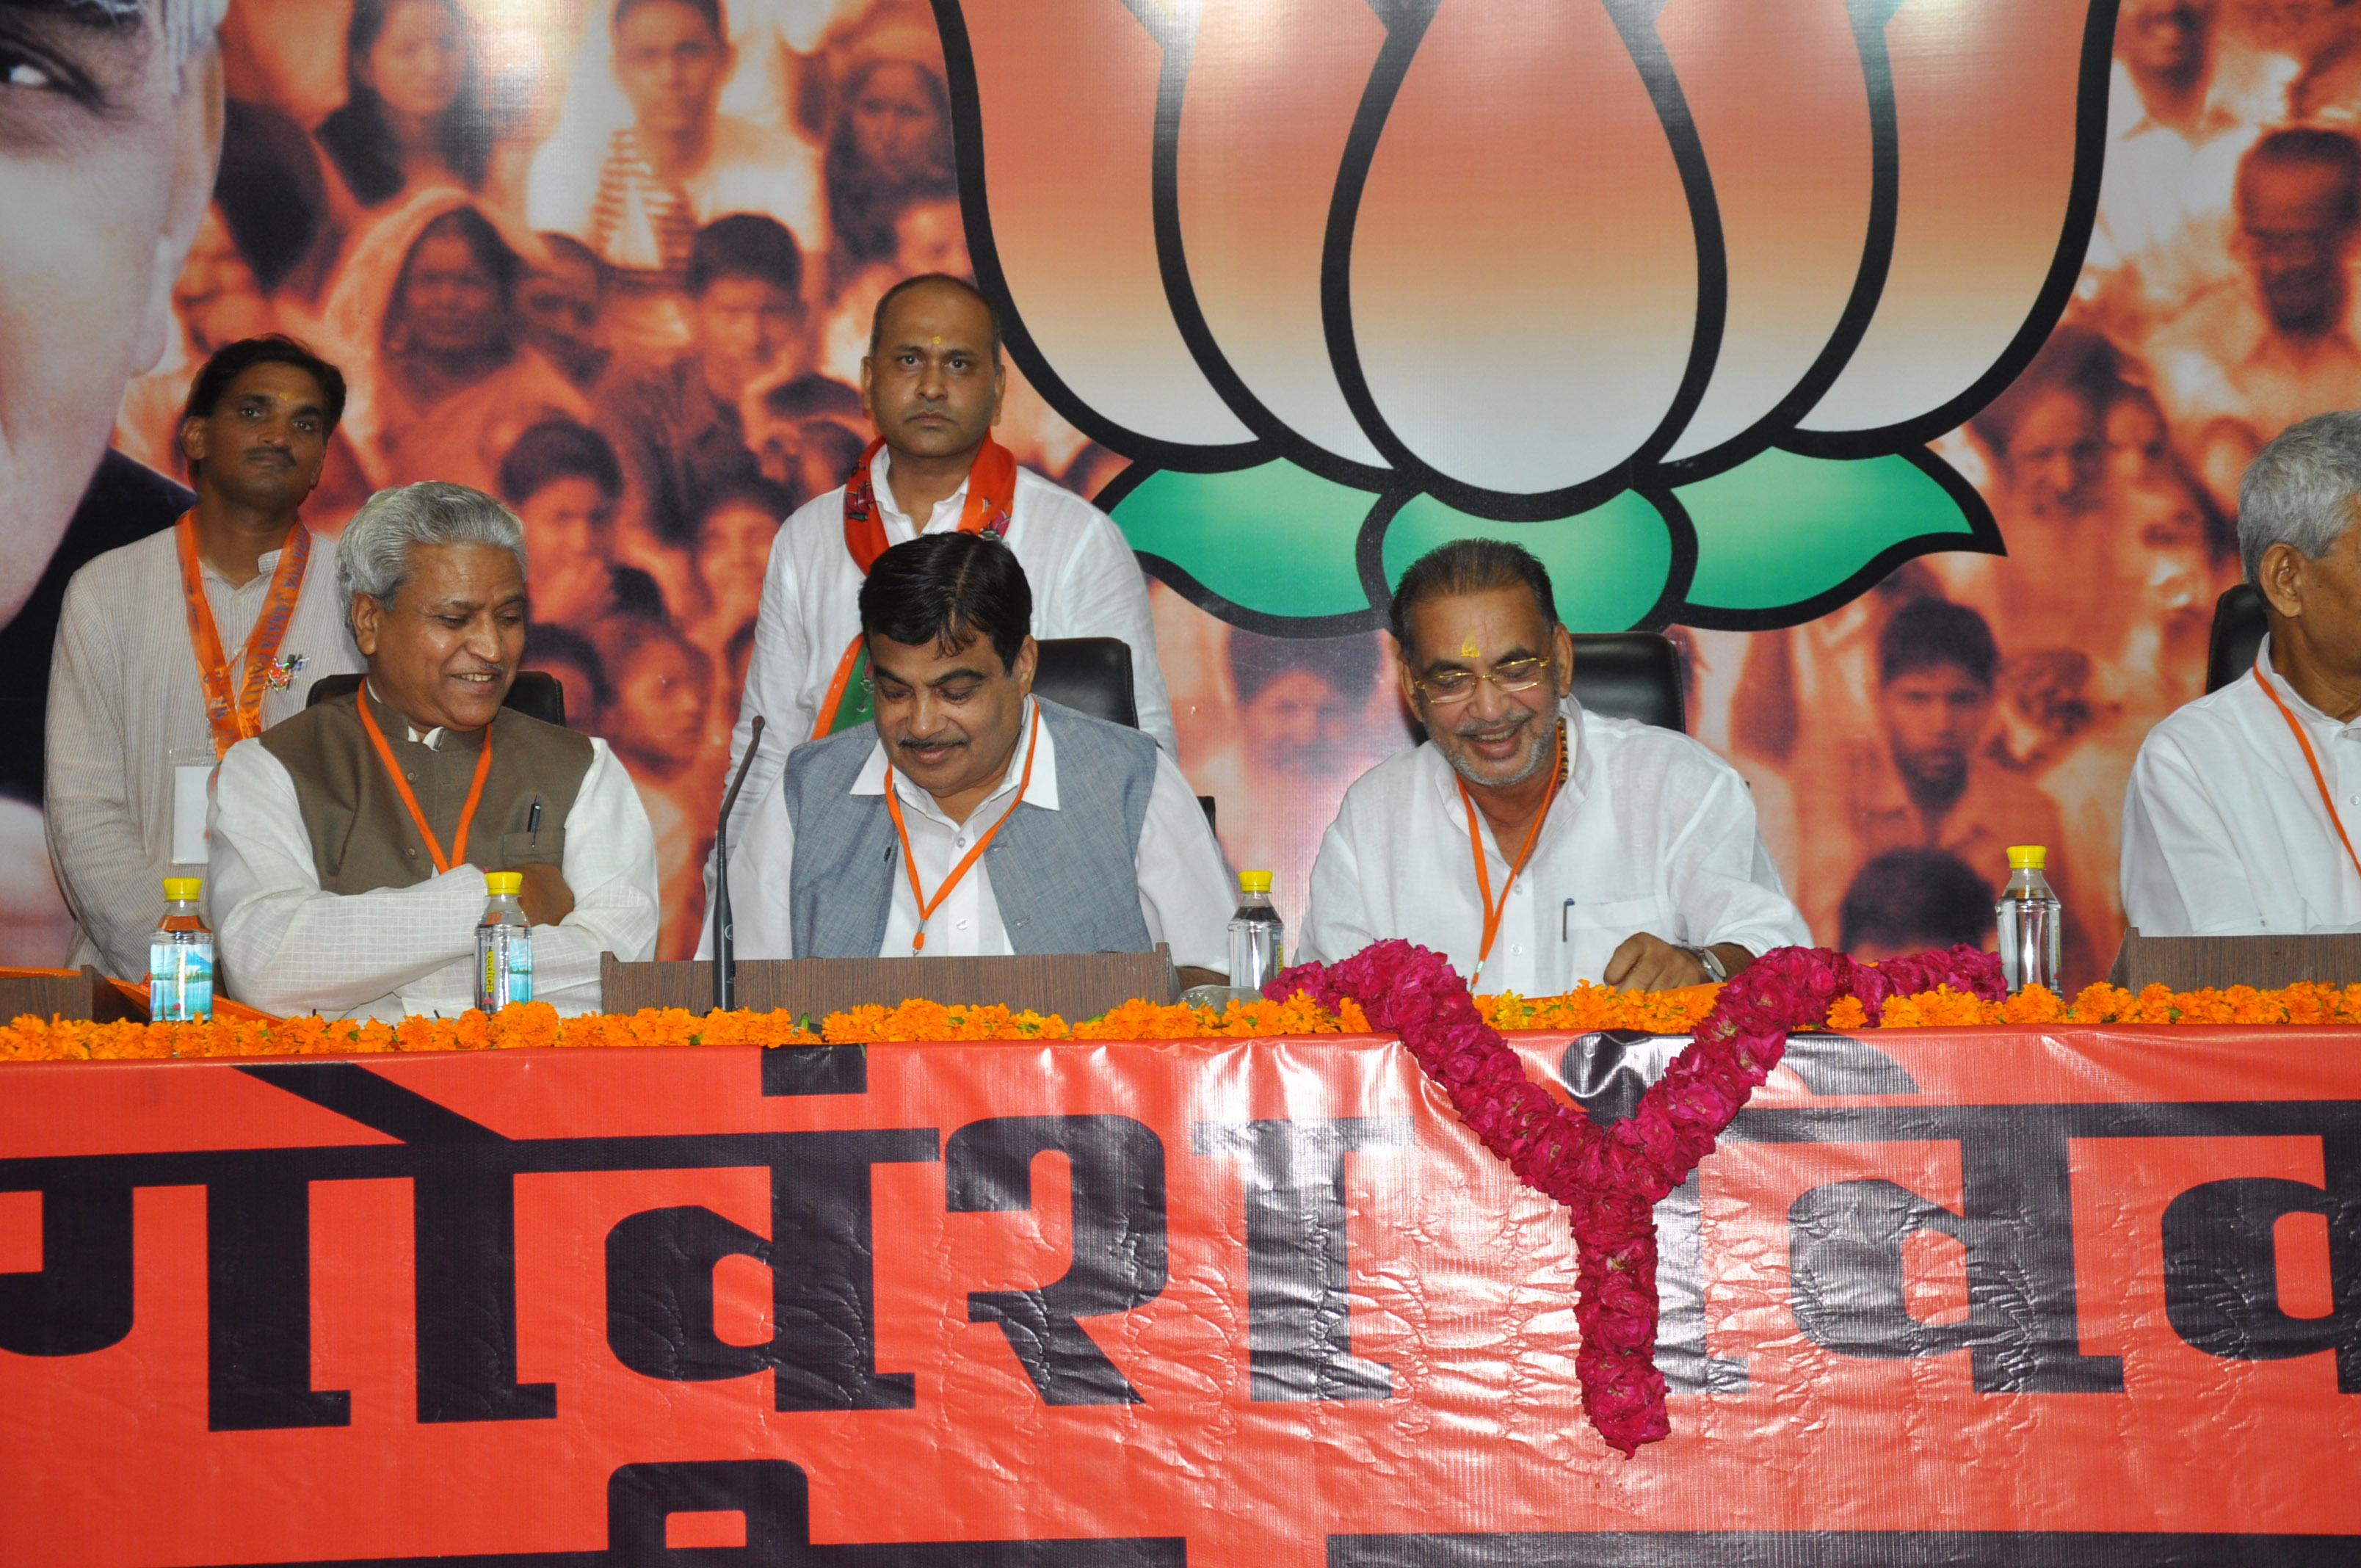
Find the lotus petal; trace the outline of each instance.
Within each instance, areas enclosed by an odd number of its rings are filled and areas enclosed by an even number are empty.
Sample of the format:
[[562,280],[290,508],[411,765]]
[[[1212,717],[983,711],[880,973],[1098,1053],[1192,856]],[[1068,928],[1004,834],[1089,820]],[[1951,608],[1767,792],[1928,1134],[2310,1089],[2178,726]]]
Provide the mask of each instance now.
[[1675,558],[1671,530],[1662,513],[1644,498],[1628,489],[1579,514],[1548,521],[1506,524],[1469,515],[1428,494],[1411,499],[1389,521],[1380,556],[1389,591],[1419,557],[1439,545],[1465,537],[1508,539],[1532,552],[1549,568],[1561,620],[1576,631],[1620,631],[1656,619]]
[[1493,5],[1443,4],[1412,57],[1374,150],[1353,227],[1349,300],[1352,353],[1337,370],[1376,444],[1471,488],[1530,497],[1603,481],[1659,432],[1683,387],[1697,334],[1698,269],[1695,226],[1678,168],[1647,83],[1606,9],[1593,0],[1499,0]]
[[1927,452],[1848,460],[1818,458],[1772,449],[1727,472],[1675,489],[1675,496],[1687,512],[1697,541],[1697,561],[1682,614],[1707,625],[1785,625],[1837,607],[1910,556],[1938,550],[1996,550],[1997,537],[1987,512],[1966,483]]
[[1151,572],[1171,582],[1174,574],[1159,568],[1167,563],[1190,581],[1173,584],[1203,608],[1206,593],[1262,618],[1305,620],[1346,616],[1374,619],[1356,563],[1358,536],[1377,498],[1280,461],[1229,473],[1194,474],[1166,470],[1147,477],[1111,508],[1112,514]]
[[1355,421],[1331,370],[1322,310],[1323,258],[1331,206],[1350,130],[1387,32],[1365,0],[1207,0],[1198,27],[1176,137],[1178,226],[1196,305],[1224,359],[1253,399],[1298,437],[1350,462],[1376,468],[1385,461]]
[[1678,74],[1711,171],[1729,279],[1724,332],[1711,382],[1667,460],[1689,459],[1751,431],[1789,397],[1828,346],[1856,288],[1871,222],[1872,157],[1870,90],[1845,0],[1784,0],[1777,5],[1671,0],[1654,24]]
[[[955,92],[972,92],[987,208],[997,269],[1016,317],[1055,376],[1043,393],[1085,430],[1136,453],[1161,447],[1236,447],[1253,437],[1205,381],[1175,325],[1164,291],[1156,245],[1151,186],[1159,87],[1165,62],[1163,47],[1139,17],[1116,0],[968,0],[961,7],[969,70],[962,70],[953,29],[945,29]],[[989,283],[987,257],[978,254],[979,273]]]
[[2080,240],[2060,256],[2077,169],[2078,119],[2082,89],[2105,92],[2104,71],[2086,69],[2086,37],[2093,7],[2063,0],[1905,0],[1885,27],[1896,108],[1900,184],[1893,262],[1875,316],[1847,367],[1802,423],[1810,432],[1864,432],[1913,424],[1944,411],[1940,423],[1953,423],[1969,410],[1949,407],[1998,363],[2026,325],[2059,268],[2079,265]]

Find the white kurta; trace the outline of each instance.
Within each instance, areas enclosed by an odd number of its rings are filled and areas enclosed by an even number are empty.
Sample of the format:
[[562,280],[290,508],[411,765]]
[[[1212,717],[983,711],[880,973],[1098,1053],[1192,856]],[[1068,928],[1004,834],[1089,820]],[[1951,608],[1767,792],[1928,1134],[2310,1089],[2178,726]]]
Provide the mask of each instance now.
[[[1156,777],[1135,859],[1140,905],[1151,941],[1170,942],[1175,965],[1227,971],[1226,927],[1237,901],[1215,841],[1190,786],[1168,756],[1158,751]],[[919,879],[931,898],[977,839],[1009,810],[1024,775],[1028,745],[1037,751],[1023,795],[1027,804],[1053,812],[1062,809],[1052,730],[1043,723],[1036,740],[1020,742],[997,789],[961,823],[953,823],[930,795],[899,772],[893,775]],[[739,958],[794,958],[791,918],[794,831],[783,790],[774,784],[751,816],[746,837],[731,849],[731,882],[736,951]],[[928,921],[922,957],[1005,955],[1013,952],[991,883],[986,854],[951,889]],[[919,909],[906,873],[898,863],[880,957],[910,957]],[[883,796],[888,768],[881,740],[850,789],[851,795]]]
[[[69,964],[95,963],[115,976],[138,981],[147,974],[148,939],[163,913],[161,878],[202,872],[201,862],[176,869],[172,852],[175,776],[172,754],[210,755],[213,739],[182,596],[176,532],[170,528],[93,558],[68,584],[53,658],[46,726],[45,771],[46,830],[58,880],[81,927]],[[364,667],[344,622],[332,541],[314,539],[295,609],[280,644],[280,654],[304,660],[285,691],[264,693],[260,717],[266,729],[303,709],[315,679]],[[262,554],[257,577],[236,588],[208,565],[203,571],[204,591],[230,666],[234,691],[244,678],[244,645],[267,602],[280,552]]]
[[[2232,683],[2178,709],[2149,732],[2133,767],[2123,808],[2120,885],[2127,924],[2147,937],[2361,930],[2361,882],[2329,817],[2300,744],[2251,670]],[[2345,833],[2361,846],[2361,721],[2343,724],[2309,704],[2270,667],[2268,638],[2260,651],[2266,678],[2306,730]]]
[[[1755,953],[1812,939],[1758,834],[1751,795],[1739,773],[1700,743],[1672,730],[1588,714],[1566,699],[1570,776],[1545,819],[1527,866],[1510,892],[1495,945],[1476,989],[1533,995],[1564,992],[1578,980],[1598,981],[1617,946],[1641,931],[1686,947],[1735,943]],[[1444,954],[1463,977],[1475,973],[1485,921],[1464,805],[1451,765],[1430,742],[1380,762],[1353,784],[1320,848],[1297,961],[1342,959],[1378,939],[1402,938]],[[1479,811],[1477,819],[1495,897],[1500,894],[1516,846],[1504,855]]]
[[[212,809],[210,876],[206,901],[225,994],[272,1013],[399,1018],[410,1013],[455,1015],[474,1005],[474,936],[489,898],[484,872],[467,862],[414,885],[339,896],[322,890],[293,777],[257,740],[236,745],[221,764]],[[657,867],[653,832],[637,791],[604,740],[593,740],[594,758],[565,821],[566,847],[561,871],[576,905],[560,925],[533,927],[536,998],[568,1014],[598,1011],[602,951],[630,962],[653,959],[658,922]]]
[[[840,488],[808,502],[785,521],[770,556],[758,616],[756,634],[730,749],[731,775],[744,753],[752,717],[764,716],[768,728],[730,823],[731,842],[740,842],[754,806],[769,794],[789,749],[808,740],[844,652],[860,630],[858,596],[863,577],[844,543],[843,491]],[[1177,756],[1177,743],[1146,587],[1136,558],[1114,521],[1082,499],[1020,466],[1005,541],[1025,570],[1033,597],[1033,634],[1040,639],[1115,636],[1130,646],[1139,725],[1168,758]],[[871,466],[880,516],[889,546],[914,540],[921,530],[895,502],[886,473],[890,452],[881,449]],[[964,485],[933,509],[924,532],[956,531],[968,496]]]

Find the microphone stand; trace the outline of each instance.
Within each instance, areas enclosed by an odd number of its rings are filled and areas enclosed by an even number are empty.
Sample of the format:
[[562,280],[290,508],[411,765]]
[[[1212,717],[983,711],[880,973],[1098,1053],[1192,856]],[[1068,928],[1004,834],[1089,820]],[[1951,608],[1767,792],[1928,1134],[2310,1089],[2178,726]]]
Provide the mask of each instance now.
[[713,913],[713,1012],[725,1012],[734,1009],[735,975],[734,927],[729,883],[729,820],[758,749],[766,720],[759,714],[752,720],[746,751],[722,805],[715,841],[715,885]]

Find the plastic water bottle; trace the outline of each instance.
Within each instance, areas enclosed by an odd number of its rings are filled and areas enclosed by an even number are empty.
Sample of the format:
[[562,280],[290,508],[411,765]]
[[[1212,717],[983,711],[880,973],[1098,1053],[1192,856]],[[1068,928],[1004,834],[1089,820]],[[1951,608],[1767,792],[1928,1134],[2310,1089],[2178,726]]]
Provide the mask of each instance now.
[[2061,995],[2062,905],[2045,877],[2046,846],[2012,846],[2006,851],[2012,874],[1996,906],[1999,948],[2007,991],[2012,994],[2036,983]]
[[167,903],[163,920],[150,939],[149,1015],[154,1023],[209,1021],[213,1011],[214,950],[213,935],[203,923],[198,905],[202,885],[200,878],[166,878],[162,883]]
[[497,872],[485,873],[489,894],[485,914],[478,928],[476,945],[477,1007],[489,1015],[511,1003],[530,1003],[533,996],[533,962],[529,924],[521,905],[522,872]]
[[1228,926],[1229,981],[1231,987],[1258,993],[1265,983],[1278,974],[1282,966],[1283,925],[1269,898],[1273,877],[1268,870],[1246,870],[1239,872],[1242,899]]

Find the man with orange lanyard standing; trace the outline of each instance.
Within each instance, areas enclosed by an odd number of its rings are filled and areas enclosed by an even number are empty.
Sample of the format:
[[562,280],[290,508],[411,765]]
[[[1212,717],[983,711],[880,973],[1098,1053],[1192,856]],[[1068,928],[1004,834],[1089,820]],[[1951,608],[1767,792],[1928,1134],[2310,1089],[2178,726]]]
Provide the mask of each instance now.
[[1136,559],[1114,521],[1082,499],[1019,466],[990,433],[999,418],[1005,375],[996,315],[971,283],[933,273],[903,280],[880,300],[862,374],[864,402],[878,431],[847,487],[816,498],[785,521],[771,555],[730,761],[733,777],[756,715],[769,727],[730,823],[734,843],[793,746],[856,727],[871,718],[857,599],[863,577],[885,549],[923,534],[951,531],[993,533],[1014,551],[1034,589],[1038,637],[1113,636],[1130,645],[1139,725],[1170,757],[1178,750],[1144,582]]
[[346,397],[341,373],[288,338],[265,336],[230,344],[213,356],[192,384],[181,426],[181,447],[198,498],[174,527],[100,555],[75,574],[67,590],[52,660],[45,752],[46,827],[54,869],[79,927],[69,963],[95,963],[117,977],[145,977],[148,939],[162,911],[162,877],[203,872],[206,794],[216,761],[233,745],[302,710],[315,678],[361,668],[343,621],[332,570],[324,569],[298,510],[317,484]]
[[1518,545],[1477,538],[1444,544],[1412,565],[1398,585],[1390,609],[1402,687],[1428,730],[1428,743],[1382,762],[1351,786],[1316,859],[1299,960],[1335,960],[1381,938],[1403,938],[1445,955],[1475,991],[1554,995],[1585,980],[1633,990],[1664,989],[1725,979],[1773,947],[1808,944],[1810,936],[1761,840],[1744,780],[1704,746],[1675,731],[1587,713],[1569,695],[1574,652],[1543,565]]
[[274,1013],[396,1018],[413,1012],[455,1015],[474,1004],[474,934],[487,905],[489,872],[519,872],[522,910],[532,927],[534,997],[569,1014],[598,1009],[602,951],[630,961],[652,958],[659,921],[654,838],[636,789],[605,743],[505,707],[526,636],[526,562],[522,522],[495,499],[463,486],[429,481],[379,492],[357,513],[337,543],[335,574],[356,643],[368,662],[365,682],[232,749],[222,762],[210,819],[210,908],[216,929],[220,982],[230,996]]
[[2268,630],[2250,671],[2171,714],[2148,733],[2133,768],[2123,811],[2120,883],[2126,922],[2146,937],[2361,931],[2361,411],[2323,413],[2290,426],[2257,453],[2242,479],[2237,530],[2245,575],[2265,598]]
[[1232,886],[1209,826],[1175,763],[1140,732],[1077,713],[1030,695],[1037,657],[1029,586],[1011,550],[996,540],[957,532],[930,534],[885,551],[858,593],[874,715],[856,728],[797,749],[752,816],[731,855],[738,954],[748,958],[998,956],[1151,950],[1165,942],[1186,983],[1217,982],[1226,970]]

